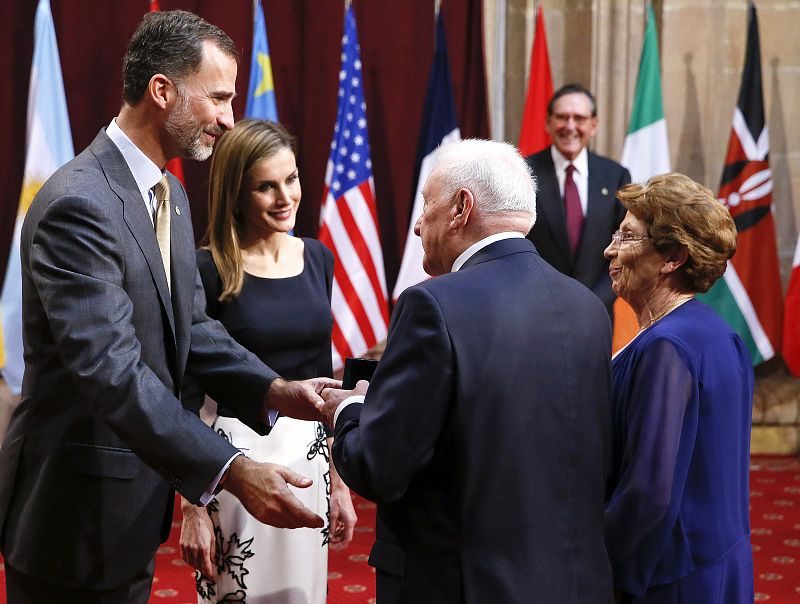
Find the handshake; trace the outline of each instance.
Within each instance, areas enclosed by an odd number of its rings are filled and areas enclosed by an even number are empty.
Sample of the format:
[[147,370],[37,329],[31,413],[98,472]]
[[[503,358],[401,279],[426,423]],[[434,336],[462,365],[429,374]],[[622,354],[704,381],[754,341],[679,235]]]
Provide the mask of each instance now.
[[281,379],[276,379],[271,386],[267,395],[267,407],[280,411],[284,415],[298,419],[320,421],[334,428],[334,415],[340,403],[350,396],[366,394],[367,387],[378,364],[378,360],[361,358],[347,358],[345,364],[342,382],[326,378],[314,378],[309,380],[294,382],[287,382]]
[[[224,480],[224,488],[238,498],[250,514],[261,522],[281,528],[320,527],[324,525],[323,519],[304,506],[289,489],[289,485],[299,488],[308,488],[313,484],[311,480],[285,467],[276,464],[256,462],[240,455],[231,464]],[[353,365],[348,358],[344,378],[344,386],[356,387],[350,390],[342,389],[343,382],[327,378],[316,378],[300,381],[288,381],[278,378],[273,381],[267,393],[266,408],[277,410],[280,414],[302,420],[319,421],[332,427],[335,412],[341,402],[348,397],[366,393],[368,381],[353,383],[361,377],[370,377],[377,361],[370,361],[368,375],[352,370]]]

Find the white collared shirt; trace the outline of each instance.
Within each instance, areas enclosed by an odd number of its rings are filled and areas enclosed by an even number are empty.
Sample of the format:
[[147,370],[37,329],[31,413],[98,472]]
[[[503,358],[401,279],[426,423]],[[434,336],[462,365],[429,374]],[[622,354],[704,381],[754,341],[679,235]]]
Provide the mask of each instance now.
[[583,215],[586,216],[588,203],[588,153],[585,146],[575,159],[571,163],[554,145],[550,145],[551,153],[555,169],[556,176],[558,180],[560,193],[563,200],[566,175],[567,164],[572,163],[575,167],[573,178],[579,194]]
[[482,239],[471,245],[457,257],[452,266],[451,272],[458,272],[463,266],[472,256],[485,247],[497,241],[514,238],[524,238],[523,234],[519,232],[501,232],[489,236]]
[[[161,180],[163,173],[130,139],[117,124],[114,117],[105,132],[121,153],[133,176],[152,222],[155,216],[154,197],[151,189]],[[214,496],[219,482],[235,458],[243,454],[237,451],[220,470],[208,488],[199,498],[200,505],[206,506]],[[277,412],[273,410],[268,410],[267,415],[268,426],[273,426],[276,420]]]
[[161,180],[163,173],[130,139],[117,124],[114,117],[105,132],[120,151],[133,176],[148,211],[152,222],[155,214],[154,199],[152,188]]

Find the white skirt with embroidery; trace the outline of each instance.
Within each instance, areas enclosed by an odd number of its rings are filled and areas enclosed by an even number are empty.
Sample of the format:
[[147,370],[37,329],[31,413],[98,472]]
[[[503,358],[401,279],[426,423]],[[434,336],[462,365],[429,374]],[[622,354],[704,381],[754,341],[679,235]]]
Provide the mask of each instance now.
[[251,459],[284,465],[315,482],[309,489],[290,488],[305,506],[326,519],[326,526],[321,529],[280,529],[257,522],[231,494],[223,491],[208,506],[215,530],[217,553],[216,575],[208,579],[196,573],[199,604],[245,602],[249,604],[326,604],[327,573],[329,494],[329,453],[321,424],[280,417],[268,436],[260,436],[236,419],[218,416],[212,427]]

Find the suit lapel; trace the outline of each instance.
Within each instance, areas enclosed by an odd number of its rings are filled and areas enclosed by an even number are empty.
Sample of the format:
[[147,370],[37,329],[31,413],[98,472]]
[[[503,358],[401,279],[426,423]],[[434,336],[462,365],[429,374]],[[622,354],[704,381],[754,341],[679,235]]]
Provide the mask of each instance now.
[[562,196],[560,192],[550,149],[549,147],[540,154],[538,165],[539,171],[535,173],[538,184],[537,207],[550,227],[559,248],[560,253],[572,263],[572,254],[568,244],[569,240],[567,231],[565,211]]
[[189,203],[183,187],[174,176],[170,175],[171,203],[171,258],[173,297],[174,303],[178,360],[179,365],[177,375],[183,376],[190,338],[190,334],[186,333],[186,326],[190,326],[192,321],[192,313],[197,275],[196,261],[194,252],[195,246]]
[[97,158],[105,174],[111,189],[119,198],[123,205],[123,218],[147,262],[172,333],[175,336],[175,323],[171,298],[153,225],[135,181],[122,155],[114,144],[102,130],[92,143],[91,149]]

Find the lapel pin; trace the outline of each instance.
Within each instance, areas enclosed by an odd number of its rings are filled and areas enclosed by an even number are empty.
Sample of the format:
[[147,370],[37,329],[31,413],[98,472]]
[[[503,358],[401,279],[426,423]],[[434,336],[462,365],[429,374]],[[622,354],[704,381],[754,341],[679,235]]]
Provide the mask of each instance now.
[[175,211],[178,216],[182,215],[181,214],[180,210],[178,206],[175,206]]
[[[607,196],[608,194],[608,189],[605,187],[604,186],[601,190],[602,195]],[[177,211],[177,208],[176,209]]]

